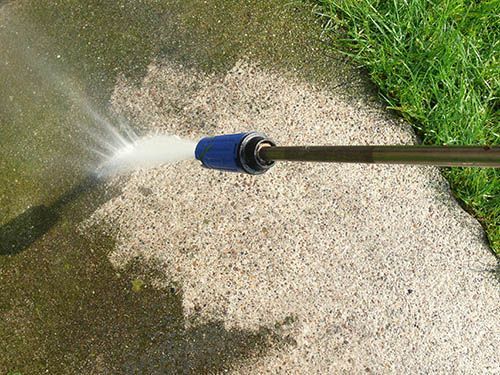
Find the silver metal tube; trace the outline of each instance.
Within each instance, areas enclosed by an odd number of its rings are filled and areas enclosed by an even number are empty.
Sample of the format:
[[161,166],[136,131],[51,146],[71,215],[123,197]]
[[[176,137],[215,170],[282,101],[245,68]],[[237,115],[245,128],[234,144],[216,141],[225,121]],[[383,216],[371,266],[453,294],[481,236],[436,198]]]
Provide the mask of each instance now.
[[265,145],[258,150],[258,156],[263,160],[268,162],[280,160],[295,161],[329,162],[350,163],[368,163],[401,164],[430,165],[449,167],[455,166],[468,167],[487,167],[500,168],[500,147],[480,146],[422,146],[418,145],[384,146],[306,146],[278,147]]

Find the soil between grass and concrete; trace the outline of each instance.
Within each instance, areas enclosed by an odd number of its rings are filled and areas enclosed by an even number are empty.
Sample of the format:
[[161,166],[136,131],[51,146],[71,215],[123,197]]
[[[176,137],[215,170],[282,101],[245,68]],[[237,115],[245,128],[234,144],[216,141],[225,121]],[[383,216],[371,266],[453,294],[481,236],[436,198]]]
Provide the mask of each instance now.
[[[219,373],[399,371],[494,372],[499,366],[498,354],[500,323],[496,313],[500,292],[492,271],[497,266],[478,223],[459,207],[436,168],[282,163],[264,176],[254,177],[202,170],[195,161],[135,173],[103,185],[74,188],[85,171],[71,158],[74,173],[61,174],[42,159],[47,151],[56,162],[60,143],[71,149],[71,125],[78,109],[50,97],[38,118],[31,114],[29,100],[21,100],[18,110],[2,112],[2,121],[23,128],[28,135],[38,131],[38,144],[31,149],[20,133],[3,152],[1,196],[7,211],[0,219],[8,239],[27,222],[44,234],[38,240],[0,258],[1,299],[0,310],[0,371],[28,373]],[[16,17],[28,17],[48,35],[49,54],[62,48],[68,75],[82,80],[82,90],[104,108],[109,103],[113,112],[126,116],[140,132],[165,131],[196,140],[205,135],[254,129],[266,132],[280,144],[364,144],[413,143],[416,139],[408,126],[388,115],[371,95],[360,74],[341,58],[329,56],[317,39],[320,32],[307,8],[286,6],[279,2],[237,5],[225,0],[200,7],[194,2],[122,2],[104,7],[98,2],[42,3],[22,1]],[[62,191],[76,191],[53,211]],[[22,212],[27,204],[41,209]]]

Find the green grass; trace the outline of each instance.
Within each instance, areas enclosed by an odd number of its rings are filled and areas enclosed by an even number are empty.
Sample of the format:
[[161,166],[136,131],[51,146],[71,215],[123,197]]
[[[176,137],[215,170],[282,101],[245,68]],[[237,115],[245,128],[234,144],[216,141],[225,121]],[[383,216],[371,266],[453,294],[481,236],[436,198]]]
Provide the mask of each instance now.
[[[345,52],[367,69],[372,80],[379,86],[380,92],[391,108],[397,111],[414,125],[424,144],[469,145],[498,145],[500,136],[499,95],[500,66],[498,61],[500,49],[500,0],[494,0],[326,0],[316,0],[318,12],[324,18],[326,33],[340,30],[345,37],[333,42],[335,47]],[[500,172],[494,169],[464,168],[450,168],[443,171],[455,195],[468,211],[474,214],[485,226],[492,248],[500,256]]]

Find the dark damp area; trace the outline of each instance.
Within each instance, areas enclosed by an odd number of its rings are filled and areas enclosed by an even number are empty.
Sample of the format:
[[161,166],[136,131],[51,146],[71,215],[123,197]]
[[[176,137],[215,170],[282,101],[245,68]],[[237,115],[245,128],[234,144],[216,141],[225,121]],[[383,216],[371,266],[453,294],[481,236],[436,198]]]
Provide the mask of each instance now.
[[240,58],[249,58],[262,64],[347,93],[357,91],[358,87],[346,85],[344,76],[356,74],[343,57],[332,55],[321,40],[321,28],[309,5],[277,1],[146,1],[127,0],[104,2],[95,0],[57,1],[0,1],[0,137],[0,361],[0,373],[214,373],[228,370],[239,361],[266,354],[270,348],[283,348],[294,344],[293,338],[280,334],[280,326],[291,322],[277,322],[275,327],[262,327],[256,332],[226,330],[221,321],[192,326],[185,321],[182,312],[182,287],[174,285],[166,289],[155,289],[150,285],[156,271],[136,264],[122,270],[113,268],[107,257],[114,246],[112,232],[96,226],[83,235],[77,226],[97,208],[119,192],[119,188],[112,188],[90,177],[96,161],[87,148],[91,140],[87,125],[92,124],[99,136],[98,122],[92,117],[97,113],[113,118],[107,104],[119,75],[139,83],[151,62],[166,59],[207,72],[224,73]]

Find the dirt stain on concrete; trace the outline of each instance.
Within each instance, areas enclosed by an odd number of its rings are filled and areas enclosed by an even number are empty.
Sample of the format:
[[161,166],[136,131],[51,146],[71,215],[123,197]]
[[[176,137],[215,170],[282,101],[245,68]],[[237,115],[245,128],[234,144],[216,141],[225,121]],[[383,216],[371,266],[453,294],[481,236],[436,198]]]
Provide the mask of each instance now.
[[[175,285],[168,291],[153,288],[145,275],[155,271],[133,268],[117,271],[107,259],[114,246],[113,236],[103,234],[105,228],[97,228],[83,237],[76,229],[78,223],[113,194],[98,187],[84,192],[62,206],[56,205],[61,196],[78,186],[89,170],[81,164],[86,155],[80,144],[82,133],[74,124],[88,122],[88,117],[57,88],[58,82],[48,82],[36,67],[50,67],[53,73],[67,79],[101,111],[105,112],[118,75],[141,82],[152,60],[166,58],[210,73],[224,73],[244,54],[319,82],[337,84],[350,68],[343,58],[324,56],[319,39],[320,30],[309,7],[301,5],[287,5],[280,1],[235,3],[225,0],[200,4],[196,1],[118,1],[111,4],[98,1],[2,2],[0,10],[0,41],[0,52],[7,63],[0,67],[0,76],[5,83],[0,89],[0,225],[13,248],[3,249],[0,259],[0,337],[0,372],[19,371],[23,373],[73,373],[132,372],[164,373],[170,371],[185,373],[215,372],[229,369],[234,362],[265,354],[268,348],[293,345],[293,339],[279,333],[280,322],[274,327],[263,327],[257,331],[227,330],[217,321],[196,325],[186,322],[182,314],[182,293]],[[30,60],[18,51],[29,47]]]

